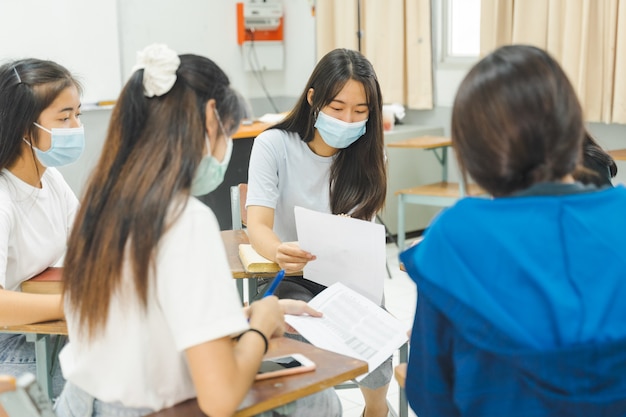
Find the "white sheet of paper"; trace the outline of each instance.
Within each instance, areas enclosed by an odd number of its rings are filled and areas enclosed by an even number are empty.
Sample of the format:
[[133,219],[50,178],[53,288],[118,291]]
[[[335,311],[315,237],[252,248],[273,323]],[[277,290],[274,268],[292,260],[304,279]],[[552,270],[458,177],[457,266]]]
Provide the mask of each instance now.
[[328,286],[340,282],[380,305],[382,300],[386,271],[385,267],[386,259],[385,233],[384,226],[377,223],[315,211],[296,206],[294,209],[299,246],[317,257],[314,261],[308,262],[304,269],[305,278],[323,285]]
[[[318,318],[305,315],[299,316],[286,315],[285,320],[295,329],[315,346],[328,350],[367,361],[370,372],[378,367],[402,345],[407,341],[406,326],[386,311],[355,291],[349,289],[340,283],[336,283],[320,293],[309,302],[312,307],[319,311],[323,312],[323,316]],[[367,374],[357,377],[357,381],[364,378]]]

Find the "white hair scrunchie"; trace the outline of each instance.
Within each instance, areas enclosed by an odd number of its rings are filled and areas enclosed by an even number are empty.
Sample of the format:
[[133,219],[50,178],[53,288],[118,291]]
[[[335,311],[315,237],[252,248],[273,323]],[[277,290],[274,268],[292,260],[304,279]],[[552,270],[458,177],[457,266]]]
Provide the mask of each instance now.
[[133,74],[137,70],[144,69],[143,77],[144,95],[147,97],[161,96],[169,91],[175,83],[177,78],[176,72],[180,65],[180,59],[176,52],[171,49],[164,44],[152,44],[137,53],[137,62],[132,70]]

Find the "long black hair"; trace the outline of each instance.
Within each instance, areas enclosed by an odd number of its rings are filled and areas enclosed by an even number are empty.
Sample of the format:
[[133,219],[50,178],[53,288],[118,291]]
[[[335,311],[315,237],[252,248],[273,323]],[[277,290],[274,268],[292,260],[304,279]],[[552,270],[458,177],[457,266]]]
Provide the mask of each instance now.
[[54,62],[31,58],[6,63],[0,67],[0,170],[12,166],[20,156],[24,137],[28,136],[33,138],[37,141],[39,131],[33,124],[44,110],[53,102],[62,91],[71,86],[75,87],[82,94],[82,87],[78,80],[64,67]]
[[[345,49],[336,49],[323,56],[313,71],[304,90],[290,114],[274,128],[298,133],[304,142],[310,142],[316,133],[314,125],[319,111],[330,103],[350,79],[363,84],[369,109],[369,116],[366,126],[366,133],[349,147],[339,150],[332,165],[330,175],[330,201],[331,211],[335,214],[350,213],[353,217],[370,220],[383,207],[386,194],[386,169],[384,151],[384,138],[382,120],[382,94],[373,66],[363,55],[356,51]],[[309,88],[314,90],[311,105],[308,101]]]

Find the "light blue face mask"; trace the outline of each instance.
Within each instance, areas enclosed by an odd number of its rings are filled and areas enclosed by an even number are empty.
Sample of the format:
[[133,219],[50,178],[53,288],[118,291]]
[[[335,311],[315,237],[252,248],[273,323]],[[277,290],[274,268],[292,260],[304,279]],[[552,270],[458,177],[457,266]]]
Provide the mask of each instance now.
[[50,147],[47,151],[43,151],[33,146],[36,156],[43,165],[47,167],[55,167],[67,165],[74,162],[80,157],[83,152],[85,144],[85,139],[84,126],[73,128],[57,128],[47,129],[37,123],[34,123],[35,126],[51,134],[51,143]]
[[[226,149],[224,157],[221,162],[210,154],[203,156],[192,182],[191,193],[194,196],[199,196],[207,194],[213,191],[222,183],[231,157],[233,145],[232,139],[227,137],[226,140]],[[216,110],[216,115],[220,127],[226,136],[226,132]],[[206,136],[207,149],[210,151],[210,145],[208,135],[204,135]]]
[[[191,194],[195,196],[199,196],[207,194],[213,191],[222,183],[231,157],[233,144],[231,139],[228,139],[226,151],[223,160],[220,162],[210,154],[203,157],[199,165],[192,183]],[[209,147],[209,142],[207,136],[207,147]]]
[[366,133],[366,125],[367,119],[359,122],[348,123],[330,116],[320,111],[319,110],[317,119],[314,126],[318,131],[326,144],[334,148],[341,149],[347,148],[349,146]]

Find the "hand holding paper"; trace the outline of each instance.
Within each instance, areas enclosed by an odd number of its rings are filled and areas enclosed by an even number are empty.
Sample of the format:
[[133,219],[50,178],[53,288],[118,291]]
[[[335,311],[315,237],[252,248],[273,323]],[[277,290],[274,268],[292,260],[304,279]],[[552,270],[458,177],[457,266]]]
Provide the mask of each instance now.
[[288,273],[292,273],[298,271],[302,271],[307,263],[315,259],[314,255],[300,248],[298,242],[283,242],[278,247],[276,253],[276,262]]
[[[323,291],[310,301],[309,305],[325,314],[320,318],[314,318],[306,316],[285,316],[286,322],[294,328],[304,337],[316,346],[321,348],[367,361],[370,371],[376,368],[390,356],[403,344],[407,341],[406,326],[397,319],[374,303],[340,283],[336,283]],[[364,375],[356,379],[362,379]]]
[[375,303],[381,304],[384,284],[386,255],[384,226],[375,223],[347,217],[318,212],[300,207],[294,207],[298,240],[301,248],[315,254],[317,259],[308,263],[304,269],[304,277],[308,279],[326,286],[339,282],[367,297]]

